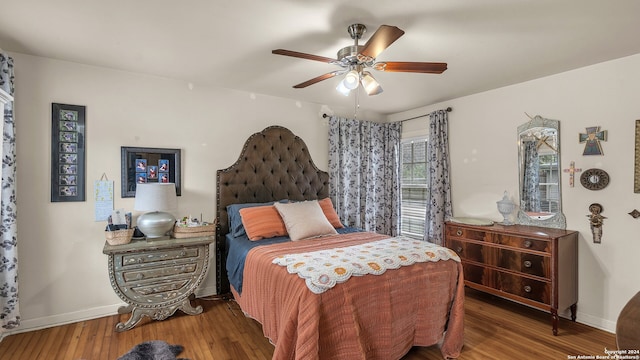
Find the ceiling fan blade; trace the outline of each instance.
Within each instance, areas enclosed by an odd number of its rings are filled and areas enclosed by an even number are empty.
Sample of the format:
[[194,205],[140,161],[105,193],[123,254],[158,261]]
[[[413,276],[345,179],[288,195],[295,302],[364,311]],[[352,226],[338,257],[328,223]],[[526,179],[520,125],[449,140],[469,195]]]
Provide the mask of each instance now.
[[404,34],[404,31],[395,26],[381,25],[365,44],[360,54],[367,57],[375,58],[384,50]]
[[447,63],[433,62],[378,62],[374,64],[373,68],[380,71],[391,72],[401,72],[422,73],[426,73],[439,74],[447,70]]
[[327,73],[301,83],[294,86],[292,87],[295,88],[304,88],[308,86],[312,85],[321,81],[329,79],[339,74],[341,72],[339,71],[332,71],[334,72]]
[[336,59],[329,58],[321,56],[309,54],[293,51],[281,49],[275,49],[277,50],[272,50],[272,54],[276,54],[281,55],[295,57],[305,59],[318,61],[327,63],[331,63],[337,61]]

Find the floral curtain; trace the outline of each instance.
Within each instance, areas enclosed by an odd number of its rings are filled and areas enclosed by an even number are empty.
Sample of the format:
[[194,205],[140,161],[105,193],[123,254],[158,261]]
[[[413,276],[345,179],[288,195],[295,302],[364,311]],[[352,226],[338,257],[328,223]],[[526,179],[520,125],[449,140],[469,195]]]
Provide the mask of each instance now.
[[440,245],[444,245],[444,222],[452,216],[451,194],[449,172],[450,167],[448,133],[448,112],[445,110],[438,110],[429,114],[429,136],[427,144],[428,178],[428,187],[429,191],[427,201],[425,232],[424,240]]
[[399,227],[400,199],[399,158],[401,134],[401,123],[377,123],[343,118],[332,116],[329,120],[329,158],[330,194],[341,220],[345,225],[392,236],[397,235]]
[[523,145],[524,150],[523,163],[524,161],[523,180],[523,184],[521,196],[521,205],[523,210],[527,212],[540,212],[541,210],[539,179],[539,174],[540,160],[538,151],[536,141],[525,141]]
[[[2,171],[2,178],[0,198],[1,204],[0,215],[1,219],[0,228],[0,340],[3,332],[16,327],[20,324],[20,319],[18,301],[18,278],[17,231],[15,177],[16,178],[15,134],[13,112],[13,102],[9,102],[5,107],[3,118],[4,120]],[[14,78],[13,59],[0,51],[0,88],[10,95],[14,95]]]

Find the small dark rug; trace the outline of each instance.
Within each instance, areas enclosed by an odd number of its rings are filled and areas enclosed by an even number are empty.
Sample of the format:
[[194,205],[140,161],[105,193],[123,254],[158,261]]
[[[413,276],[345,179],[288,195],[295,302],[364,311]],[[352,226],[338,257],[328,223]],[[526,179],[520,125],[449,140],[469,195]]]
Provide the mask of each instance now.
[[133,347],[130,351],[118,358],[118,360],[190,360],[176,357],[184,350],[184,347],[180,345],[171,345],[164,341],[155,340],[141,343]]

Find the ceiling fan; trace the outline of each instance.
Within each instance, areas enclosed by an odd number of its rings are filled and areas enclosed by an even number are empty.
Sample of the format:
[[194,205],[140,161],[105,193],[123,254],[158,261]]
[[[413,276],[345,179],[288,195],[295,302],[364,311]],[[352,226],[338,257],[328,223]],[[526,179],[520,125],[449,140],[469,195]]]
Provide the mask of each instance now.
[[368,95],[376,95],[382,92],[382,88],[367,69],[371,68],[378,71],[395,72],[426,73],[439,74],[447,70],[447,64],[439,62],[381,62],[375,61],[379,54],[404,34],[404,31],[395,26],[381,25],[364,45],[359,45],[358,41],[366,31],[366,26],[362,24],[351,24],[347,30],[354,41],[354,45],[342,48],[337,53],[337,59],[282,49],[272,50],[273,54],[288,56],[323,62],[340,66],[341,69],[324,74],[293,86],[295,88],[303,88],[340,75],[346,74],[342,81],[338,84],[337,90],[346,96],[361,84]]

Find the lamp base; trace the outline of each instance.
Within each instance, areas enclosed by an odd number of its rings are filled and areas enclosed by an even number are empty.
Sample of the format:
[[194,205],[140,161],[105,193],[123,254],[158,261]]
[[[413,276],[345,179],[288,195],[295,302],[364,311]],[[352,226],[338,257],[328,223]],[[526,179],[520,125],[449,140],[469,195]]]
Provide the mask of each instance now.
[[176,221],[174,216],[171,213],[155,211],[156,212],[150,212],[140,215],[137,220],[137,227],[144,233],[146,238],[149,239],[159,240],[163,238],[170,238],[167,234],[173,227]]

